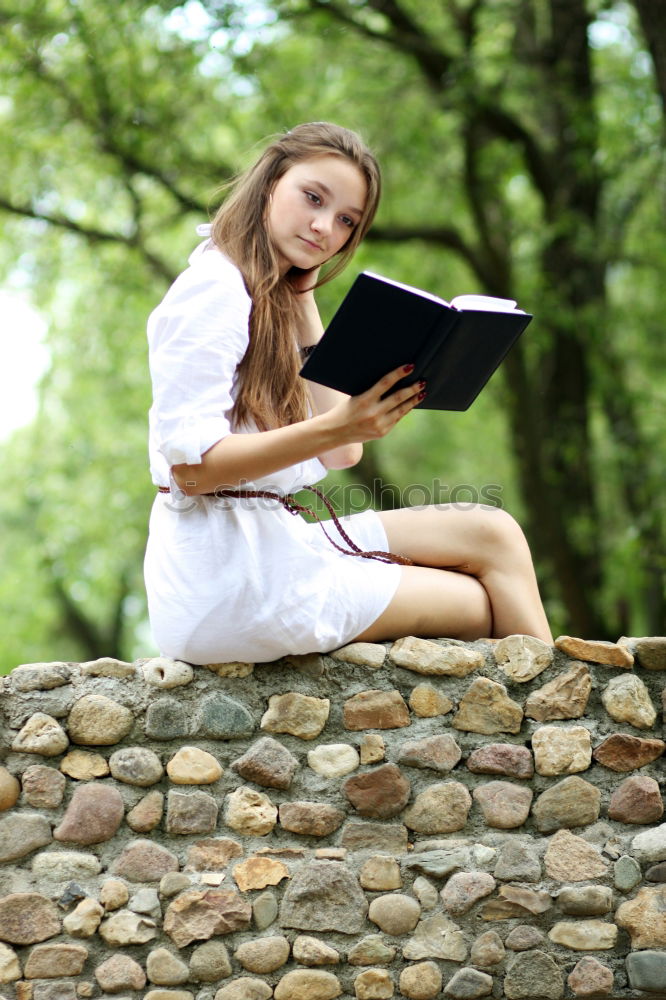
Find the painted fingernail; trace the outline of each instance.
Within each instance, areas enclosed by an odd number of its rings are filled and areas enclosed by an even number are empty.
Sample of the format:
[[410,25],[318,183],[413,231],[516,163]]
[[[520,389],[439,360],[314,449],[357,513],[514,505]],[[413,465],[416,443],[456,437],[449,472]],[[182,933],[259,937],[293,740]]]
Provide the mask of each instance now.
[[427,394],[425,390],[422,390],[418,395],[418,397],[417,397],[419,401],[423,400],[426,396]]
[[421,380],[418,384],[419,388],[423,389],[425,388],[427,383],[426,382],[425,380]]
[[410,373],[414,370],[415,366],[414,364],[408,364],[403,367],[403,371],[406,373]]

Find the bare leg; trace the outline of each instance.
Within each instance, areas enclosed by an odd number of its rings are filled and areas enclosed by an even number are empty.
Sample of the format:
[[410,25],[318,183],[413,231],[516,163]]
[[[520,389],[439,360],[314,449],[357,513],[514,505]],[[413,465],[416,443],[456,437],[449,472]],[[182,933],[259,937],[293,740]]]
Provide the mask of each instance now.
[[515,633],[533,635],[551,644],[552,637],[541,601],[530,553],[524,534],[513,518],[502,510],[484,508],[479,505],[463,510],[450,504],[383,512],[379,514],[387,533],[390,551],[413,558],[416,566],[404,568],[399,587],[387,609],[358,639],[389,638],[410,634],[475,638],[492,633],[495,638]]

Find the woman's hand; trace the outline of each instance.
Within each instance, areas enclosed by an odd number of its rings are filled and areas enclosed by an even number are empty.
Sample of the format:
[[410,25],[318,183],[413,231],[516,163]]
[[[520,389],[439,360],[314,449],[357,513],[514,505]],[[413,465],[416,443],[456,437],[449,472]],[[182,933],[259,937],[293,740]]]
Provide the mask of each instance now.
[[366,441],[383,437],[409,412],[425,397],[425,382],[418,382],[382,398],[395,384],[413,371],[414,365],[405,365],[386,375],[367,391],[356,396],[350,397],[333,407],[326,415],[334,423],[336,432],[340,434],[340,445]]

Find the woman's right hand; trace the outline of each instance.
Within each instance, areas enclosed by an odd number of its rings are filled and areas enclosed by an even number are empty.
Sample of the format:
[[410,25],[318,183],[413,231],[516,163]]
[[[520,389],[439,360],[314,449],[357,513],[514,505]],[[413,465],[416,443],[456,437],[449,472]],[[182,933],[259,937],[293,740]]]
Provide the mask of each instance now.
[[418,382],[385,396],[395,384],[413,371],[414,365],[405,365],[389,373],[364,393],[350,397],[333,407],[326,415],[335,422],[336,427],[340,432],[340,444],[363,442],[383,437],[409,412],[425,397],[425,381]]

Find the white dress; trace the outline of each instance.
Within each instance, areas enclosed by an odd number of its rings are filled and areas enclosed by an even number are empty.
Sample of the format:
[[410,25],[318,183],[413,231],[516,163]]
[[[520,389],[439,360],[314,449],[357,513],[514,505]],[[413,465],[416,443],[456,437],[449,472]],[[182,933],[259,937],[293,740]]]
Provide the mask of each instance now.
[[[157,494],[151,513],[144,569],[151,628],[162,654],[196,664],[233,661],[268,662],[288,654],[330,651],[352,640],[384,611],[397,589],[401,566],[342,554],[327,540],[321,527],[285,510],[279,503],[266,500],[179,496],[169,473],[173,464],[198,464],[206,450],[232,431],[231,412],[236,394],[236,369],[247,349],[251,302],[238,269],[208,241],[193,252],[188,269],[179,276],[148,320],[149,359],[153,389],[149,445],[151,478],[157,486],[171,486],[172,494]],[[321,480],[327,471],[316,458],[246,484],[245,488],[290,493]],[[362,550],[387,550],[388,542],[377,512],[369,510],[341,519],[348,534]],[[343,545],[331,521],[326,530]]]

